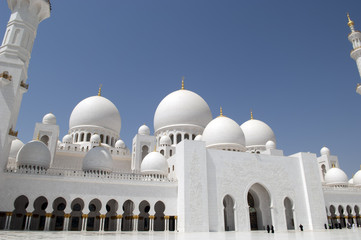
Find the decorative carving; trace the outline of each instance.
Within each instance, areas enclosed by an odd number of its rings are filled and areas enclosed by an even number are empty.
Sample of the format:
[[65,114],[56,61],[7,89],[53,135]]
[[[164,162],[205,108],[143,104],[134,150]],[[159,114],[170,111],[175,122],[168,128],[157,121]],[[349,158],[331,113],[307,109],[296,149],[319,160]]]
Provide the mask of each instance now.
[[26,89],[30,88],[29,87],[29,84],[27,84],[23,81],[21,81],[20,86]]
[[18,136],[18,131],[14,131],[12,128],[12,126],[9,130],[9,135],[16,137]]
[[0,73],[0,78],[2,78],[6,79],[10,81],[12,80],[12,76],[10,75],[8,71],[3,71],[5,72]]

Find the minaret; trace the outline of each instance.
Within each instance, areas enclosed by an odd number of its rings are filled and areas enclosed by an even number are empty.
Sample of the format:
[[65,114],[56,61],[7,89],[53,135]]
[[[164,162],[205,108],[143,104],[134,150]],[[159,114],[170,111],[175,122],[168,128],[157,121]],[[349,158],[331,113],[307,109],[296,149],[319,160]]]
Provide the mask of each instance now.
[[[351,58],[355,60],[361,77],[361,32],[356,30],[355,31],[354,23],[350,18],[349,14],[347,12],[348,21],[348,25],[350,28],[351,32],[348,36],[349,41],[352,43],[353,47],[353,49],[350,54]],[[359,84],[358,83],[356,90],[357,93],[361,94],[361,85]]]
[[33,45],[36,35],[39,23],[50,16],[50,0],[7,0],[11,13],[2,44],[0,47],[0,133],[0,171],[5,168],[7,161],[11,143],[14,138],[18,135],[15,129],[23,94],[27,91],[28,87],[26,83],[27,77],[27,72]]

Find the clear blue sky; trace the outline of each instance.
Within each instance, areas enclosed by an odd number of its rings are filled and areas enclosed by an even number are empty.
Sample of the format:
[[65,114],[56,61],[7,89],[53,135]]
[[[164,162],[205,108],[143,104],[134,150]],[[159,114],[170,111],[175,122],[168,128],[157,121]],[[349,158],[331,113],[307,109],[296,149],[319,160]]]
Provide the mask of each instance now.
[[[298,1],[280,0],[235,1],[185,0],[180,1],[138,0],[119,1],[105,0],[53,0],[51,17],[40,24],[31,59],[28,79],[29,91],[24,95],[17,126],[20,139],[25,142],[31,140],[35,124],[49,111],[55,114],[61,130],[60,139],[66,134],[71,110],[84,98],[97,94],[99,84],[103,84],[102,95],[110,100],[118,107],[122,120],[121,137],[129,147],[138,127],[144,123],[153,128],[153,116],[159,102],[169,93],[181,87],[181,77],[185,75],[185,87],[201,95],[208,103],[215,118],[219,113],[219,106],[223,107],[224,114],[241,124],[250,118],[250,108],[254,113],[254,117],[269,124],[276,134],[278,146],[288,155],[301,151],[319,153],[320,148],[327,145],[333,154],[338,155],[341,167],[350,178],[359,169],[361,162],[361,96],[355,93],[356,83],[361,82],[355,63],[349,56],[351,45],[346,38],[349,32],[345,13],[349,12],[357,27],[361,31],[361,0]],[[5,0],[0,2],[0,31],[3,36],[10,13]]]

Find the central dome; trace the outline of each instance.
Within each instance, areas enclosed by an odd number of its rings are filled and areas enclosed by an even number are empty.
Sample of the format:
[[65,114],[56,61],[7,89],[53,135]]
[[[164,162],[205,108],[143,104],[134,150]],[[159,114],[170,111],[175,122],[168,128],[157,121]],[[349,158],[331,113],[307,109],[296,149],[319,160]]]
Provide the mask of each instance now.
[[212,119],[212,115],[209,107],[205,100],[197,94],[191,91],[182,89],[171,93],[164,98],[160,103],[157,108],[154,117],[154,126],[155,132],[165,127],[181,125],[193,125],[205,128]]
[[105,128],[113,131],[119,134],[121,127],[121,120],[119,112],[115,105],[107,99],[101,96],[93,96],[85,99],[76,105],[71,114],[69,122],[69,128],[71,129],[75,127],[86,126],[96,126]]

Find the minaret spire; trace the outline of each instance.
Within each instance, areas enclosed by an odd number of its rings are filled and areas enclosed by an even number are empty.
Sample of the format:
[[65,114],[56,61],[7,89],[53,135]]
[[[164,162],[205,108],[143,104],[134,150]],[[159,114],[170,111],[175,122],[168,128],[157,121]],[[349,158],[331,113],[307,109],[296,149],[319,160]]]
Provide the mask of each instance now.
[[251,116],[251,120],[253,120],[253,115],[252,108],[250,112]]
[[182,83],[181,90],[184,90],[184,75],[182,78]]
[[[347,23],[351,31],[351,32],[348,36],[348,40],[352,43],[353,49],[350,54],[351,58],[355,60],[358,68],[360,77],[361,77],[361,32],[356,30],[354,25],[355,25],[353,21],[351,19],[349,13],[347,13],[348,23]],[[357,84],[356,91],[359,94],[361,94],[361,85],[359,84]]]

